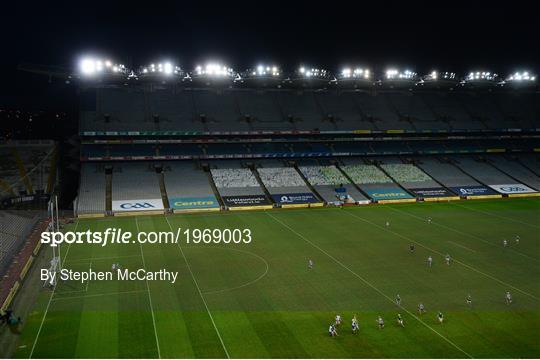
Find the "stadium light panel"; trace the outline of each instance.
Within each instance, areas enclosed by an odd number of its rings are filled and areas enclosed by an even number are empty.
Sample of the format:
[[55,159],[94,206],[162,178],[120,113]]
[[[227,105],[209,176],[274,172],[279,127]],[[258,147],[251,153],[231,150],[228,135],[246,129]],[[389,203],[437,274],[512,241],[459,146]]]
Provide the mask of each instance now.
[[279,76],[280,72],[278,67],[274,65],[273,66],[261,64],[259,64],[252,72],[251,74],[255,76]]
[[194,72],[198,75],[203,75],[216,77],[220,77],[233,76],[233,69],[223,65],[219,63],[209,63],[204,66],[197,65]]
[[388,69],[386,72],[386,79],[393,80],[391,79],[407,80],[411,80],[415,78],[417,74],[413,71],[409,70],[400,71],[396,69]]
[[496,79],[498,75],[489,71],[474,71],[469,73],[469,74],[465,79],[466,81],[470,81],[483,80],[492,81]]
[[98,74],[113,73],[127,73],[127,70],[124,65],[120,64],[116,64],[109,60],[104,60],[90,56],[84,57],[79,60],[78,68],[81,75],[86,76],[93,76]]
[[299,68],[298,73],[302,76],[308,78],[317,77],[321,78],[325,78],[329,75],[328,71],[324,69],[314,68],[307,68],[303,66]]
[[522,72],[516,72],[507,77],[506,81],[517,82],[535,81],[536,79],[537,78],[528,71],[524,71]]
[[175,74],[180,74],[183,72],[181,68],[173,63],[169,61],[162,61],[164,62],[151,63],[147,66],[141,67],[139,69],[139,74],[157,73],[161,75],[169,76]]
[[353,69],[348,67],[342,70],[341,74],[341,78],[348,79],[348,78],[365,79],[369,79],[370,75],[370,71],[369,70],[358,67]]
[[80,72],[85,75],[93,75],[96,71],[96,65],[94,60],[90,58],[85,58],[80,61],[79,66]]

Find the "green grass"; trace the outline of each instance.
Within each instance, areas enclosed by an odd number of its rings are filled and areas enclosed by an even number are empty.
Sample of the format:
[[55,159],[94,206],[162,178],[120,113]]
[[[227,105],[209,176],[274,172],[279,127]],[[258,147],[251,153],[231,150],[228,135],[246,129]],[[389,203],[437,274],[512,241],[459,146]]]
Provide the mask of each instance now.
[[[126,267],[137,268],[144,262],[151,271],[162,267],[180,272],[178,283],[146,282],[91,282],[83,285],[59,284],[44,318],[51,291],[42,291],[34,311],[26,321],[15,357],[36,357],[94,357],[181,358],[246,357],[251,358],[286,357],[318,358],[397,357],[419,358],[508,357],[540,357],[538,334],[540,327],[540,201],[533,199],[372,206],[341,209],[320,209],[171,216],[167,218],[173,228],[251,228],[254,242],[248,245],[141,245],[118,245],[103,247],[83,245],[64,246],[65,267],[84,269],[109,270],[114,260]],[[167,231],[169,226],[164,216],[80,220],[78,230],[103,230],[110,226],[132,231]],[[337,312],[345,319],[338,338],[329,338],[326,330]],[[351,335],[349,322],[355,313],[360,321],[360,334]],[[405,329],[396,326],[395,317],[399,311],[405,319]],[[513,294],[514,303],[508,307],[503,301],[506,290]],[[380,314],[386,321],[386,327],[379,331],[375,320]],[[418,317],[416,310],[419,302],[426,304],[427,313]],[[455,260],[451,266],[444,265],[443,256],[448,252]],[[435,316],[440,309],[445,315],[445,324],[439,324]],[[465,299],[468,292],[473,296],[473,308],[468,308]],[[398,308],[392,301],[399,292],[403,308]],[[510,248],[502,248],[502,238],[512,239]],[[425,265],[428,255],[435,257],[432,269]],[[313,270],[306,268],[309,257],[316,263]],[[408,252],[411,241],[416,243],[416,253]],[[518,246],[512,240],[518,233],[522,242]],[[425,220],[433,217],[432,225]]]

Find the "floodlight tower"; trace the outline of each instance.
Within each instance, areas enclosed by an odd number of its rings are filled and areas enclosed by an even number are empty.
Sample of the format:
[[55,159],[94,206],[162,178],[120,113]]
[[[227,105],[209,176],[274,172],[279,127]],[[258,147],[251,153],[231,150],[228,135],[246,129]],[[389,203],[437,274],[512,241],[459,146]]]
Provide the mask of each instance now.
[[345,67],[340,72],[337,77],[337,86],[341,88],[368,88],[374,85],[373,77],[373,73],[371,70],[364,67]]
[[169,61],[161,61],[153,63],[140,67],[137,73],[137,78],[141,81],[145,81],[154,82],[156,81],[164,83],[165,82],[172,82],[182,80],[185,76],[184,70],[180,67]]
[[322,68],[316,67],[312,67],[303,65],[298,68],[288,82],[295,87],[307,88],[312,87],[327,87],[336,80],[331,73],[327,70]]
[[444,88],[451,89],[455,88],[459,83],[457,76],[455,72],[447,71],[439,71],[435,70],[423,76],[422,76],[416,84],[417,87],[433,88],[437,88],[441,89]]
[[279,66],[275,65],[258,64],[258,65],[252,68],[246,70],[238,74],[238,76],[235,80],[235,84],[240,86],[259,87],[280,87],[283,80],[283,72]]
[[495,86],[498,82],[498,74],[494,73],[494,72],[482,70],[482,71],[479,70],[475,71],[471,71],[461,82],[464,86],[471,87],[482,88],[491,87]]
[[82,80],[99,82],[105,80],[109,82],[119,81],[123,81],[127,80],[130,74],[130,70],[125,65],[113,62],[112,60],[94,56],[86,56],[79,59],[77,70],[77,76]]
[[413,71],[408,69],[402,70],[395,68],[390,68],[385,71],[383,78],[377,82],[384,87],[395,88],[412,88],[419,79],[417,73]]
[[217,62],[209,62],[204,65],[197,65],[193,71],[187,75],[186,79],[195,84],[206,86],[216,85],[217,86],[230,86],[238,75],[232,68]]
[[505,80],[500,83],[500,85],[505,86],[509,86],[513,88],[522,88],[535,87],[537,84],[537,75],[530,71],[517,71],[507,76]]

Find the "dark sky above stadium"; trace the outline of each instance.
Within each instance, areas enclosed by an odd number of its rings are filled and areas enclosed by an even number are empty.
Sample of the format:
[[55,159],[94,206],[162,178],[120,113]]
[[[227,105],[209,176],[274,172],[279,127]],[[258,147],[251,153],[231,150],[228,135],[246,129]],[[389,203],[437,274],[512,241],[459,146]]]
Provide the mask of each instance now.
[[2,5],[0,27],[2,49],[1,66],[0,103],[26,96],[28,86],[39,80],[16,71],[17,64],[24,62],[54,66],[73,67],[78,55],[85,53],[100,53],[126,65],[136,66],[166,58],[174,61],[188,70],[209,58],[222,60],[238,70],[266,61],[278,63],[286,70],[295,69],[300,63],[328,68],[335,71],[345,64],[364,64],[375,70],[382,70],[387,66],[402,66],[424,73],[433,69],[457,71],[461,74],[479,68],[505,73],[524,68],[538,70],[538,13],[532,2],[454,1],[409,2],[405,1],[303,2],[260,1],[240,2],[185,1],[105,2],[95,0],[72,2],[9,2]]

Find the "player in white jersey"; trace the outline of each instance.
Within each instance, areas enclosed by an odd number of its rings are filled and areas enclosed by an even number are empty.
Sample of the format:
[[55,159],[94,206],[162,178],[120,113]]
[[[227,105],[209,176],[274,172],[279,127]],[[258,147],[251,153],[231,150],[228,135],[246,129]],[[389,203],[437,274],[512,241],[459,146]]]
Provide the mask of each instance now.
[[384,321],[382,317],[380,315],[377,320],[377,322],[379,329],[383,329],[384,327]]
[[445,259],[447,265],[450,265],[451,259],[450,255],[448,254],[446,254]]
[[505,239],[503,239],[503,247],[507,247],[508,245],[508,241]]
[[313,268],[314,264],[312,260],[310,258],[308,261],[308,268],[311,269]]
[[428,217],[428,224],[431,224],[432,222],[432,218],[430,217]]
[[358,332],[359,327],[357,319],[355,314],[352,319],[351,325],[352,327],[352,333],[355,334]]
[[519,244],[520,240],[520,236],[518,235],[516,235],[515,238],[515,243],[518,244]]
[[472,298],[470,294],[468,294],[466,300],[468,306],[471,307],[472,305]]
[[507,291],[505,297],[507,305],[510,305],[512,302],[512,294],[511,296],[510,292]]
[[418,308],[418,309],[420,315],[426,312],[425,307],[423,303],[419,303]]
[[431,255],[427,258],[427,261],[428,267],[432,267],[433,259]]
[[329,336],[333,337],[338,336],[338,334],[336,329],[334,325],[335,324],[331,324],[329,328]]
[[335,317],[335,325],[338,326],[341,324],[341,317],[338,313]]
[[388,221],[386,221],[386,227],[390,227],[390,222]]
[[397,322],[399,326],[404,327],[404,321],[401,315],[401,314],[398,313],[397,318]]
[[397,305],[400,306],[401,304],[401,298],[399,294],[396,295],[396,300],[395,300]]

